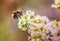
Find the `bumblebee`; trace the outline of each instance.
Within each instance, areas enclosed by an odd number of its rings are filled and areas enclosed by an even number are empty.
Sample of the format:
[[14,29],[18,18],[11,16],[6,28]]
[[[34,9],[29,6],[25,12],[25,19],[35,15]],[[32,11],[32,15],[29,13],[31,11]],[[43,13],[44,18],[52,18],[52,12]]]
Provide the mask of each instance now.
[[23,11],[19,9],[15,11],[13,11],[12,17],[15,19],[19,17],[23,14]]

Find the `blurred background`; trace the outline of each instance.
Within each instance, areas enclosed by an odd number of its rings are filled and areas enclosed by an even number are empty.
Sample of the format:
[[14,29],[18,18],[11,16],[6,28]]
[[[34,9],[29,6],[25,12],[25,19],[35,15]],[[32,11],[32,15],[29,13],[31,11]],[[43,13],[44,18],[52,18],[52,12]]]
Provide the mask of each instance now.
[[26,9],[32,10],[36,12],[36,14],[45,15],[46,16],[51,20],[56,20],[54,19],[59,20],[60,20],[60,16],[59,18],[60,14],[60,9],[51,8],[51,5],[55,3],[54,2],[53,0],[0,0],[0,41],[29,41],[27,39],[28,33],[26,32],[20,31],[17,27],[17,20],[13,19],[11,15],[13,13],[11,12],[17,9],[17,8],[21,8],[23,10],[28,10]]

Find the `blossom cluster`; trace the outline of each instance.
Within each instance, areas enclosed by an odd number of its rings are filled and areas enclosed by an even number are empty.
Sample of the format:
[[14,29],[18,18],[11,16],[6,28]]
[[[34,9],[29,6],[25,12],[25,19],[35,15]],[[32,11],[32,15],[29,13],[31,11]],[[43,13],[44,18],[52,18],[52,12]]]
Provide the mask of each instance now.
[[36,14],[32,11],[28,10],[24,12],[18,19],[18,28],[22,30],[23,31],[27,31],[29,35],[28,37],[28,41],[60,41],[60,21],[55,21],[57,20],[51,21],[45,16],[41,16],[38,14]]
[[60,41],[60,21],[53,20],[55,21],[52,21],[44,25],[42,23],[42,27],[39,28],[35,27],[30,27],[30,30],[29,28],[28,32],[30,35],[28,38],[29,41]]

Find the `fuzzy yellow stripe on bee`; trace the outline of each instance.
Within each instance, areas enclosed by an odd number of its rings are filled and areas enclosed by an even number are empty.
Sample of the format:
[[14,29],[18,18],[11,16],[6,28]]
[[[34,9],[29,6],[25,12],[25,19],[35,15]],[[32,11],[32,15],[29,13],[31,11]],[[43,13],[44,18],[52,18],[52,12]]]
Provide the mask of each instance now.
[[12,18],[14,15],[15,14],[12,14]]

